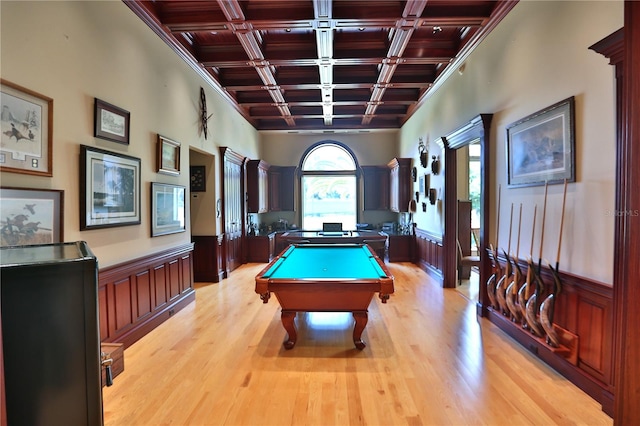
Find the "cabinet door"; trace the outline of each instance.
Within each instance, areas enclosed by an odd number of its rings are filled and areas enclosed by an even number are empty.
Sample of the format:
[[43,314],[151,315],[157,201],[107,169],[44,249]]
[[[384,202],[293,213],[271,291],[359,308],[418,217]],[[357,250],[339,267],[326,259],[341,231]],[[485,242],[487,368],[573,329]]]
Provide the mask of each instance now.
[[281,170],[280,183],[279,187],[280,191],[279,195],[280,207],[282,211],[295,211],[295,195],[294,191],[295,185],[295,173],[296,167],[292,166],[290,167],[282,167]]
[[242,167],[245,158],[226,147],[221,147],[223,173],[222,174],[223,200],[222,216],[225,231],[224,235],[225,243],[224,252],[226,256],[225,261],[225,266],[227,274],[242,264],[242,246],[243,218],[245,217],[244,200],[244,190],[245,186],[244,175]]
[[412,197],[411,193],[413,184],[411,174],[411,165],[412,159],[408,158],[394,158],[388,165],[390,172],[390,176],[389,205],[391,210],[395,212],[407,212],[409,203]]
[[268,199],[269,211],[281,211],[280,200],[280,187],[281,167],[275,166],[271,166],[268,172]]
[[390,208],[389,204],[390,186],[390,170],[384,166],[362,166],[363,172],[364,200],[364,210],[386,210]]
[[263,213],[268,211],[268,194],[269,190],[268,185],[268,174],[269,166],[266,162],[259,160],[250,160],[246,162],[247,184],[247,208],[249,213]]

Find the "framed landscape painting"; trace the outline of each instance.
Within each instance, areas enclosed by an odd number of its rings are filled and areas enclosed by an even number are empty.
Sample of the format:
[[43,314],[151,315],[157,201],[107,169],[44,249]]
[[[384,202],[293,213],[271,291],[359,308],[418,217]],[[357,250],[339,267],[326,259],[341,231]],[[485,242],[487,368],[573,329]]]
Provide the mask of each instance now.
[[157,172],[160,173],[176,176],[180,174],[180,143],[160,135],[157,136]]
[[130,113],[123,109],[99,99],[95,97],[94,110],[94,136],[103,139],[128,145],[129,144],[130,124]]
[[80,174],[80,230],[141,224],[140,206],[140,193],[141,161],[137,158],[92,147],[81,145]]
[[186,231],[185,219],[186,221],[185,198],[186,187],[182,186],[153,182],[151,184],[151,237],[182,232]]
[[575,182],[575,135],[574,98],[571,97],[513,123],[507,127],[507,151],[508,185],[514,187],[550,184],[568,182]]

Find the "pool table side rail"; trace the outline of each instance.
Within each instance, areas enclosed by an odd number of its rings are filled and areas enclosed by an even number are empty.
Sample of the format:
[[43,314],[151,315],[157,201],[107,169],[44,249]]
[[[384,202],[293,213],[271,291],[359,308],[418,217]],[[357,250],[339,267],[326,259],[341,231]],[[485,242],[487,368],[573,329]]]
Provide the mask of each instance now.
[[270,295],[274,288],[281,285],[320,282],[324,284],[334,283],[354,285],[362,284],[369,285],[375,283],[379,285],[379,296],[383,303],[386,303],[390,294],[394,294],[394,277],[389,271],[386,265],[367,244],[345,244],[349,246],[358,246],[365,247],[370,254],[369,259],[372,263],[378,272],[382,271],[379,278],[375,279],[351,279],[347,280],[327,279],[298,279],[294,278],[282,279],[275,279],[271,278],[271,271],[276,269],[292,252],[299,245],[291,244],[284,250],[266,266],[261,271],[255,278],[256,284],[255,291],[260,297],[264,303],[268,303]]

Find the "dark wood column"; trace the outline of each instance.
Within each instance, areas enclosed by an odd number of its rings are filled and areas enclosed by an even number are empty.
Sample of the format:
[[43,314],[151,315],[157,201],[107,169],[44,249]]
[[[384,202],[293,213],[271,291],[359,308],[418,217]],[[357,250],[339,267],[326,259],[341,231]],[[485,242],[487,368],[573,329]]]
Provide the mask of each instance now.
[[613,344],[614,370],[613,384],[614,406],[614,424],[640,424],[640,406],[637,401],[640,390],[640,335],[637,331],[640,327],[640,193],[640,172],[637,166],[640,162],[640,3],[628,0],[625,4],[625,22],[622,28],[589,48],[610,59],[610,63],[616,66],[617,120],[615,228],[613,293],[614,313],[614,340]]
[[640,1],[625,1],[623,78],[621,100],[621,133],[618,138],[618,157],[617,164],[619,181],[617,182],[616,203],[616,225],[614,288],[614,305],[616,314],[614,380],[615,389],[614,406],[614,424],[640,424],[640,332],[640,252],[640,181],[640,92]]

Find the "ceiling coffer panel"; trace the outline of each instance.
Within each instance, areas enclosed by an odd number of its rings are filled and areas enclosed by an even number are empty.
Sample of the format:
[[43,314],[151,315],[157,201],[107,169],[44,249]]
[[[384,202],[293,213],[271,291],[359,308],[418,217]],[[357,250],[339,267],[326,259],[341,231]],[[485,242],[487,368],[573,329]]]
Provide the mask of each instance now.
[[258,130],[315,130],[399,128],[421,104],[428,101],[428,92],[446,79],[512,8],[518,0],[497,1],[477,0],[414,0],[394,1],[374,0],[218,0],[204,1],[164,0],[160,1],[124,0],[126,4],[241,114]]

